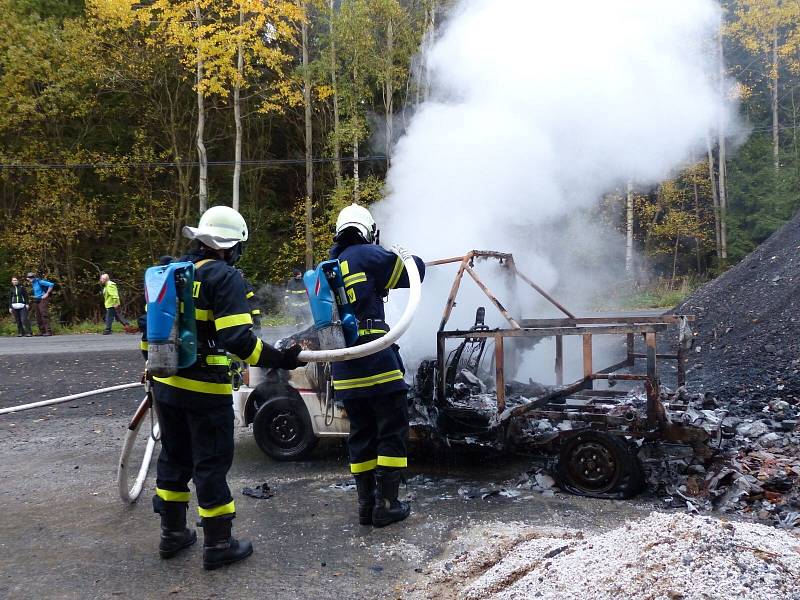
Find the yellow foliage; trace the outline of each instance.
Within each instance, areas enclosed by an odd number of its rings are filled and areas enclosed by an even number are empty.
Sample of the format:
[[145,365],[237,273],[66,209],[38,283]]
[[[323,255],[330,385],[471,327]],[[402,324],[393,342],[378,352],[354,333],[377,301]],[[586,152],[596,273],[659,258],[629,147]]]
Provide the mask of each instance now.
[[122,29],[126,29],[132,27],[137,22],[137,18],[134,7],[139,4],[139,0],[85,0],[87,16],[94,19],[99,23],[108,26]]

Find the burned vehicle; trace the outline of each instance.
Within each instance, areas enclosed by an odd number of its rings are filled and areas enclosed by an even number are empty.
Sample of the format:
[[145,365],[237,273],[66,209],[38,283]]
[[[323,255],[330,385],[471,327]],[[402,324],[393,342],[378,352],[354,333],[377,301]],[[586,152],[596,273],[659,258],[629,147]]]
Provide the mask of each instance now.
[[[619,498],[634,496],[644,487],[644,475],[638,452],[644,444],[681,445],[700,455],[707,453],[708,431],[691,423],[684,399],[663,392],[657,371],[660,361],[675,361],[678,385],[685,383],[684,361],[691,335],[690,317],[675,315],[577,317],[516,268],[513,255],[490,251],[472,251],[463,256],[428,263],[429,267],[456,263],[459,267],[436,334],[436,356],[418,364],[409,394],[411,441],[450,447],[481,446],[503,452],[526,453],[547,458],[563,490],[594,497]],[[278,461],[304,458],[322,437],[345,437],[348,433],[347,414],[334,401],[327,364],[310,364],[289,374],[268,370],[260,383],[252,382],[235,393],[235,406],[240,425],[252,424],[255,440],[264,452]],[[496,262],[511,285],[520,281],[564,316],[559,318],[516,319],[478,275],[477,263]],[[509,358],[519,356],[544,340],[552,340],[554,385],[515,381],[506,376]],[[471,278],[508,325],[491,329],[485,322],[486,307],[476,307],[474,324],[468,329],[447,328],[465,274]],[[598,336],[616,336],[625,342],[624,358],[615,364],[595,369],[593,347]],[[579,341],[582,376],[565,385],[565,340],[574,338]],[[659,353],[658,337],[670,333],[678,333],[677,353]],[[282,341],[316,349],[313,328]]]

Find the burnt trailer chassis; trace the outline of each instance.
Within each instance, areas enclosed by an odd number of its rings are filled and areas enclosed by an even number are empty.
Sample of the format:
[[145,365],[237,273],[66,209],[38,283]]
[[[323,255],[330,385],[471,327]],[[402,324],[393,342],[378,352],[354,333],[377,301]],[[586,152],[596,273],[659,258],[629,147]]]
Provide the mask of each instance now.
[[[552,458],[553,471],[563,488],[577,494],[608,498],[630,497],[640,491],[644,482],[642,466],[636,454],[643,443],[691,445],[697,455],[707,455],[707,431],[688,422],[685,401],[662,397],[658,371],[659,361],[676,361],[678,385],[685,383],[685,356],[691,336],[690,317],[677,315],[577,317],[517,268],[512,254],[474,250],[463,256],[433,261],[428,266],[459,264],[438,328],[436,357],[421,364],[415,377],[411,400],[411,438],[437,445],[476,445]],[[347,435],[347,414],[333,402],[326,368],[309,365],[303,374],[295,372],[287,382],[279,372],[270,372],[265,383],[254,389],[242,411],[247,425],[252,421],[259,446],[272,456],[283,460],[302,457],[307,452],[293,448],[286,435],[294,436],[302,421],[314,429],[300,436],[313,448],[312,438]],[[516,287],[520,280],[564,315],[560,318],[517,320],[477,274],[476,263],[490,261],[499,263],[513,297],[520,293]],[[530,347],[545,338],[555,338],[554,364],[555,386],[528,385],[506,380],[507,353]],[[484,308],[478,308],[475,326],[469,329],[446,329],[466,272],[507,322],[508,327],[490,329],[483,322]],[[626,337],[626,359],[598,370],[593,363],[593,339],[597,335]],[[565,386],[564,337],[581,336],[582,378]],[[632,390],[595,389],[598,381],[643,385],[642,402],[631,404]],[[658,336],[676,328],[680,331],[677,354],[658,353]],[[277,428],[274,437],[282,436],[288,452],[276,455],[262,442],[271,436],[270,428]],[[314,348],[315,340],[304,332],[283,341]],[[491,368],[482,367],[483,352],[489,348]],[[275,419],[267,415],[271,403],[281,406]],[[549,424],[547,435],[536,435],[536,425]],[[463,382],[465,376],[476,388],[473,394]],[[301,414],[292,417],[292,405]],[[458,347],[448,351],[455,341]],[[643,373],[636,370],[643,363]]]
[[[685,363],[691,340],[690,315],[577,317],[517,268],[512,254],[474,250],[462,256],[432,262],[428,265],[458,264],[458,269],[439,324],[435,363],[421,366],[414,385],[416,408],[436,407],[436,418],[441,425],[458,392],[455,382],[463,366],[477,376],[481,357],[474,358],[476,346],[482,354],[487,341],[493,341],[491,394],[462,393],[457,403],[462,416],[473,401],[486,413],[486,402],[493,402],[483,433],[498,447],[518,451],[529,451],[557,456],[555,472],[562,486],[572,492],[599,497],[627,497],[639,492],[643,484],[642,466],[635,453],[643,443],[672,443],[690,445],[698,455],[707,455],[708,432],[688,422],[686,402],[678,397],[663,398],[658,371],[659,361],[675,361],[679,387],[685,384]],[[475,267],[479,261],[495,261],[503,268],[506,287],[519,294],[515,284],[521,281],[563,314],[563,318],[535,319],[516,319],[480,277]],[[506,354],[509,346],[530,346],[546,337],[554,339],[554,387],[532,390],[506,380]],[[467,330],[447,328],[465,273],[469,276],[508,323],[505,328],[490,329],[483,324],[483,308],[478,309],[475,326]],[[626,357],[619,362],[597,370],[593,360],[593,340],[597,336],[625,336]],[[564,337],[580,336],[582,352],[582,378],[565,385]],[[679,329],[676,354],[658,353],[658,336]],[[643,385],[644,401],[640,407],[631,405],[632,390],[610,389],[619,382]],[[460,435],[450,428],[447,443],[476,440],[475,431]],[[529,435],[532,423],[547,423],[553,427],[546,436]],[[597,381],[606,381],[609,389],[595,389]],[[420,385],[426,366],[429,385]],[[447,351],[451,342],[458,342],[457,350]],[[639,338],[645,349],[636,352]],[[472,359],[464,361],[463,356],[471,352]],[[643,362],[643,373],[636,369]]]

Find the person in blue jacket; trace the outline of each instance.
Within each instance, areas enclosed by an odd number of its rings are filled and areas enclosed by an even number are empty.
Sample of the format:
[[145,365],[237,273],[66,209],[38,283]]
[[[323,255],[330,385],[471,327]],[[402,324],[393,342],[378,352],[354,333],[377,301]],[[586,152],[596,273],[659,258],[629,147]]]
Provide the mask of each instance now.
[[40,336],[52,336],[52,330],[50,325],[49,304],[49,299],[55,285],[53,282],[37,277],[35,273],[30,272],[25,276],[32,287],[33,307]]
[[[332,383],[336,400],[342,401],[350,421],[350,434],[348,440],[351,467],[358,489],[359,523],[381,527],[405,519],[410,513],[409,503],[397,500],[403,468],[407,467],[408,410],[407,385],[404,379],[404,366],[396,344],[375,354],[355,360],[332,363]],[[353,204],[343,209],[337,217],[335,243],[330,252],[330,258],[339,260],[347,296],[353,306],[359,325],[357,345],[379,339],[389,331],[384,312],[384,299],[390,290],[410,286],[403,261],[393,253],[376,244],[377,228],[373,217],[366,208]],[[423,260],[414,256],[420,276],[424,278],[425,266]]]

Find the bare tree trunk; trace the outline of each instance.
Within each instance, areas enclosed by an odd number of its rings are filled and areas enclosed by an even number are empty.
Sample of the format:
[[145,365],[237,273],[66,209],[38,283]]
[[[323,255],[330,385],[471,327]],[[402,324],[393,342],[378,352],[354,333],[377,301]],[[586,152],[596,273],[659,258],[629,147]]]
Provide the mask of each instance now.
[[[726,181],[726,142],[725,137],[726,129],[726,125],[723,114],[719,120],[718,143],[718,187],[719,209],[720,245],[720,258],[723,263],[727,260],[727,204]],[[724,51],[722,41],[722,29],[721,27],[717,38],[719,67],[719,84],[722,103],[726,102],[725,87],[725,68]]]
[[707,147],[707,152],[709,175],[710,185],[712,192],[713,207],[714,211],[715,235],[716,253],[719,264],[722,258],[721,239],[720,207],[715,174],[713,152],[709,135],[706,137]]
[[676,236],[673,253],[673,263],[672,274],[670,282],[670,290],[674,289],[674,282],[676,278],[677,272],[677,263],[679,243],[679,236]]
[[302,58],[304,85],[303,89],[305,128],[305,159],[306,181],[305,216],[305,265],[307,269],[312,268],[314,259],[313,252],[313,233],[312,229],[313,209],[313,186],[312,135],[311,86],[311,77],[309,65],[308,31],[308,13],[306,12],[302,26]]
[[[699,229],[696,236],[695,234],[696,264],[696,269],[698,276],[700,275],[702,270],[701,259],[701,247],[699,233]],[[699,228],[700,222],[700,209],[699,192],[697,182],[693,182],[695,206],[695,216]]]
[[[430,10],[427,30],[426,33],[428,48],[432,47],[435,39],[436,18],[437,0],[432,0]],[[424,70],[425,75],[424,92],[424,99],[427,101],[430,95],[431,84],[430,79],[430,73],[426,66]]]
[[[207,154],[204,142],[204,130],[205,120],[204,99],[202,91],[200,87],[203,77],[204,69],[204,61],[198,45],[197,54],[197,63],[196,76],[198,117],[196,139],[199,167],[198,208],[200,215],[206,211],[208,203],[208,175]],[[199,2],[195,2],[195,10],[196,24],[198,28],[202,25],[202,17]]]
[[171,256],[177,256],[182,238],[182,228],[188,217],[191,200],[191,167],[181,164],[181,150],[179,142],[179,131],[181,118],[176,114],[176,107],[180,105],[179,95],[177,91],[173,94],[169,86],[165,82],[164,87],[167,96],[168,116],[164,125],[169,135],[170,143],[170,153],[176,164],[176,170],[178,181],[178,206],[173,223],[173,234],[170,246],[170,252]]
[[385,150],[387,171],[391,163],[391,156],[393,132],[393,105],[394,83],[393,73],[394,69],[394,36],[392,19],[389,18],[387,28],[387,45],[386,70],[384,88],[385,128]]
[[[241,38],[238,43],[237,54],[237,79],[234,84],[233,90],[234,102],[235,136],[235,162],[233,176],[232,207],[238,211],[240,204],[240,186],[242,151],[242,124],[241,113],[240,92],[241,84],[243,80],[243,48]],[[244,23],[244,8],[242,3],[239,4],[239,25],[241,30]]]
[[358,203],[359,197],[359,142],[357,134],[353,141],[353,201]]
[[772,106],[772,124],[773,152],[774,167],[777,172],[780,166],[779,160],[780,144],[779,125],[778,102],[779,71],[778,38],[777,25],[773,30],[772,70],[771,76]]
[[329,0],[330,18],[330,26],[329,31],[331,48],[330,46],[330,73],[333,92],[334,141],[334,153],[335,175],[337,187],[341,186],[342,180],[341,146],[340,133],[339,98],[338,92],[337,77],[337,66],[336,49],[334,33],[334,0]]
[[625,266],[626,273],[629,278],[632,278],[633,272],[633,244],[634,222],[634,210],[633,199],[632,182],[628,181],[627,185],[626,202],[626,243]]

